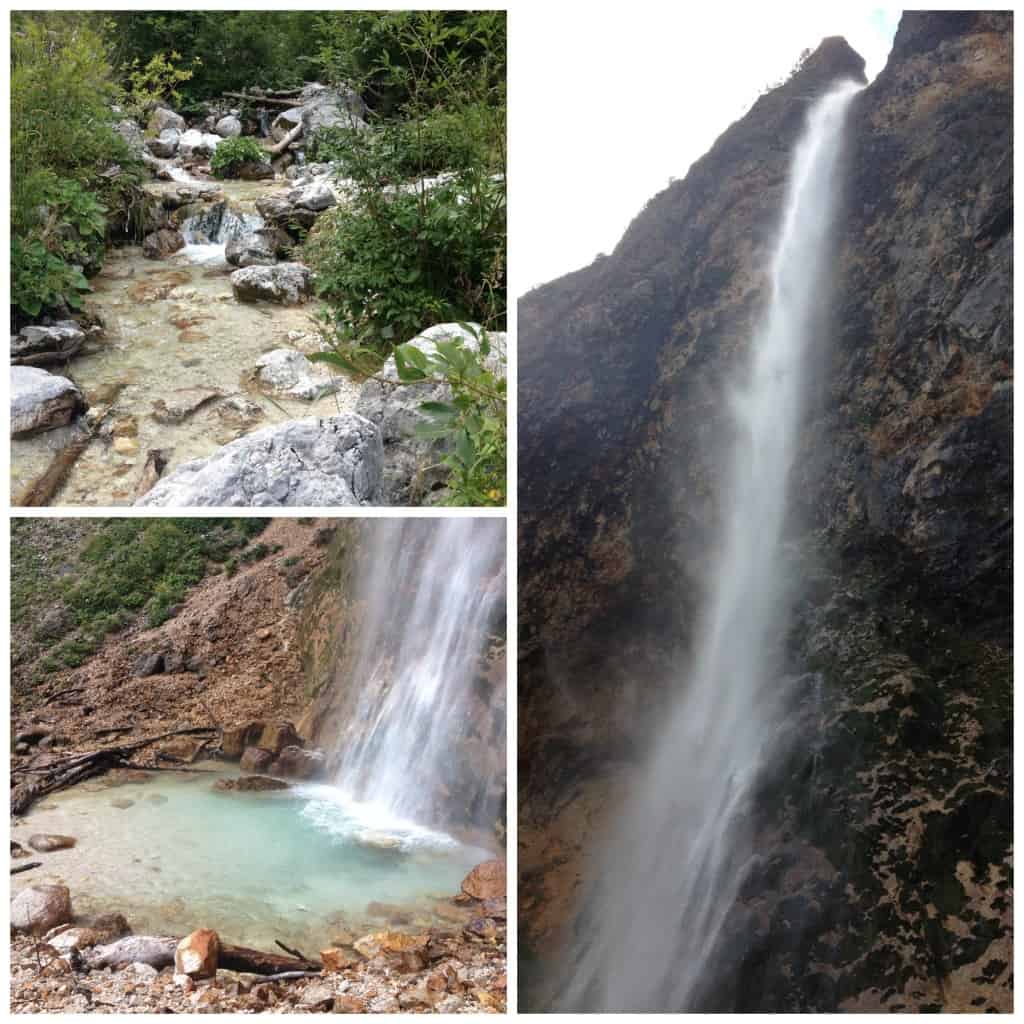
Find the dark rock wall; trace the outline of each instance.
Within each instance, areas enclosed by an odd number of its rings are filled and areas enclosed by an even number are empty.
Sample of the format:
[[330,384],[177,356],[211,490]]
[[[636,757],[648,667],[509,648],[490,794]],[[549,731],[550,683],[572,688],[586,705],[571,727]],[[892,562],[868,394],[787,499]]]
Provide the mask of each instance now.
[[[765,784],[762,823],[765,876],[748,887],[721,957],[722,981],[706,997],[710,1009],[1007,1009],[1009,1005],[1010,558],[1012,14],[941,12],[904,14],[888,66],[851,106],[831,324],[811,365],[812,389],[794,491],[792,558],[805,584],[787,647],[793,673],[806,675],[805,697],[792,713],[809,740]],[[765,299],[765,278],[792,150],[809,100],[838,77],[859,77],[863,62],[840,40],[827,40],[793,79],[759,100],[681,180],[651,200],[610,256],[525,296],[520,305],[520,842],[522,926],[529,949],[552,955],[572,922],[589,851],[642,753],[649,723],[670,696],[674,669],[685,662],[715,530],[721,448],[729,432],[724,395]]]

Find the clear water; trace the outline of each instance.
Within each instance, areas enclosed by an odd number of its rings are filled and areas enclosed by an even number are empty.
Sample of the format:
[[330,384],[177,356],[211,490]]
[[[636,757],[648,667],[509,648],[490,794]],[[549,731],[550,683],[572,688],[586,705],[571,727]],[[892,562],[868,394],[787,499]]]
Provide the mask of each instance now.
[[[340,391],[312,402],[263,396],[250,383],[257,358],[276,348],[292,348],[308,353],[318,350],[319,339],[311,318],[316,304],[292,307],[234,301],[222,239],[213,243],[195,240],[165,260],[146,260],[139,246],[111,251],[87,301],[105,322],[105,334],[61,371],[78,383],[92,406],[106,407],[115,393],[113,419],[135,418],[138,432],[132,444],[118,446],[97,437],[78,460],[53,505],[132,505],[150,448],[169,452],[168,472],[187,460],[211,455],[221,446],[254,430],[290,419],[333,415],[356,408],[358,385],[342,377]],[[153,416],[154,403],[180,388],[213,388],[256,404],[257,414],[242,418],[213,401],[181,423],[159,423]],[[11,442],[11,495],[15,498],[43,474],[67,440],[67,431],[55,431]],[[233,226],[255,220],[254,199],[282,188],[280,183],[224,183]],[[157,183],[146,187],[155,193],[179,188],[177,183]],[[330,372],[321,365],[314,372],[328,378]]]
[[[76,836],[75,848],[34,856],[45,866],[12,880],[12,890],[41,881],[61,881],[70,887],[76,913],[123,912],[137,934],[183,934],[200,926],[216,929],[224,941],[274,951],[277,938],[311,956],[345,931],[353,938],[388,926],[387,919],[366,912],[373,900],[403,909],[394,925],[405,929],[443,924],[436,905],[454,896],[469,869],[493,854],[352,802],[331,785],[299,784],[287,791],[260,793],[218,792],[213,787],[214,774],[151,773],[148,783],[111,786],[103,782],[88,783],[47,799],[12,829],[12,837],[22,842],[38,831]],[[115,808],[114,800],[132,800],[130,808]]]
[[752,342],[750,364],[733,397],[734,428],[728,491],[721,500],[721,538],[713,564],[709,595],[698,629],[694,664],[679,680],[675,706],[654,744],[636,793],[609,840],[587,908],[588,919],[573,948],[560,1001],[565,1009],[656,1011],[691,1009],[715,970],[712,959],[753,854],[749,802],[764,765],[777,753],[784,729],[787,689],[779,668],[778,641],[784,634],[791,589],[782,546],[790,472],[798,445],[806,360],[813,346],[819,345],[832,261],[831,234],[839,192],[839,166],[845,114],[858,86],[845,84],[812,105],[804,133],[796,149],[772,271],[772,298]]
[[[434,825],[446,820],[444,804],[458,800],[458,821],[487,830],[499,814],[505,770],[504,734],[474,738],[474,729],[488,719],[474,682],[505,594],[505,531],[503,519],[453,519],[394,519],[377,521],[370,542],[372,546],[359,587],[365,609],[355,667],[344,666],[338,684],[354,692],[347,718],[349,726],[335,739],[339,757],[336,783],[355,797],[380,808],[389,815]],[[462,753],[471,744],[479,755],[472,764]],[[357,689],[347,685],[350,677],[369,681]]]

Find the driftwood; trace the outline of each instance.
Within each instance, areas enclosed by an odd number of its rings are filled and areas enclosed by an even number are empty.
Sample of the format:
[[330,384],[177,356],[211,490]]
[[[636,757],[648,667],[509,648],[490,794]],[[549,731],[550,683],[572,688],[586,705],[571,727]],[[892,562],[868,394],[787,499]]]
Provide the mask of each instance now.
[[49,505],[53,497],[61,489],[71,470],[93,439],[94,431],[90,430],[85,436],[73,442],[56,454],[46,471],[13,500],[14,505],[21,507],[40,507]]
[[289,145],[301,136],[304,126],[302,122],[301,122],[288,132],[280,142],[266,148],[267,152],[272,155],[276,155],[281,153],[288,148]]
[[[173,965],[175,951],[181,939],[168,937],[128,936],[107,945],[96,947],[85,955],[84,962],[89,969],[120,966],[135,962],[145,962],[158,969]],[[287,973],[297,976],[321,972],[322,965],[315,962],[229,945],[221,945],[217,969],[271,976]]]
[[11,789],[11,815],[23,815],[40,798],[116,768],[146,768],[132,763],[130,759],[131,754],[163,739],[181,735],[208,734],[215,731],[208,727],[192,727],[184,729],[175,730],[135,742],[74,755],[42,766],[28,766],[13,768],[11,778],[21,775],[42,774],[41,778],[16,783]]
[[300,960],[309,960],[302,952],[288,946],[279,940],[275,940],[275,944],[287,954]]
[[[296,105],[294,99],[277,98],[267,95],[256,95],[234,92],[225,92],[222,96],[240,99],[251,102],[257,105],[263,104],[268,105],[281,106],[287,108],[291,108]],[[294,96],[298,96],[297,92]]]
[[25,864],[11,867],[10,872],[11,876],[17,874],[33,869],[42,865],[42,862],[32,862]]
[[136,498],[141,497],[155,486],[165,470],[168,463],[168,457],[166,451],[161,449],[150,449],[147,454],[147,458],[138,484],[135,493]]

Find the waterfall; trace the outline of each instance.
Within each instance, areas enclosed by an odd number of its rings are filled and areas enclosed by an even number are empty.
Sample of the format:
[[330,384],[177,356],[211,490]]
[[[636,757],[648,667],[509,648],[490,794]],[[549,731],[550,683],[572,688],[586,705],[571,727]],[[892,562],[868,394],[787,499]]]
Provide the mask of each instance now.
[[504,677],[495,688],[480,684],[492,635],[500,628],[505,604],[505,521],[480,518],[375,520],[358,590],[360,611],[354,655],[340,664],[334,684],[347,694],[344,720],[348,723],[337,740],[335,784],[353,799],[372,806],[385,818],[442,828],[454,822],[490,829],[502,811],[505,762],[504,727]]
[[182,222],[180,230],[188,245],[224,245],[230,240],[244,237],[263,226],[263,219],[256,213],[237,213],[229,207],[226,201],[209,204],[202,212],[189,217]]
[[722,521],[706,603],[698,623],[693,664],[678,681],[679,692],[600,860],[600,870],[581,914],[575,946],[566,960],[558,1007],[565,1010],[657,1011],[694,1009],[727,939],[725,924],[754,858],[750,808],[754,790],[785,729],[786,686],[777,658],[791,596],[782,549],[789,478],[798,442],[806,362],[819,334],[833,259],[830,240],[839,194],[839,162],[845,113],[859,86],[844,83],[814,103],[794,156],[773,263],[770,302],[753,337],[749,365],[732,403],[735,425],[727,487],[720,503]]

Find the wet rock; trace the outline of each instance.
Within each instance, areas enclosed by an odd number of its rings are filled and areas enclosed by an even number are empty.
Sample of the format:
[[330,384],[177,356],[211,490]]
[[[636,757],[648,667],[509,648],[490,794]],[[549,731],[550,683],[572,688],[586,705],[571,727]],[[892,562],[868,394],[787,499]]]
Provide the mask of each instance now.
[[276,755],[282,751],[286,746],[301,746],[302,741],[291,722],[270,722],[265,725],[261,734],[258,746]]
[[269,769],[274,759],[274,751],[254,746],[246,748],[240,759],[240,766],[243,771],[250,772],[263,772]]
[[11,412],[11,438],[19,438],[65,426],[86,409],[87,405],[81,391],[68,379],[34,367],[24,366],[12,366],[9,372]]
[[311,289],[311,273],[307,267],[298,263],[281,263],[273,266],[254,266],[241,269],[231,274],[230,280],[235,299],[243,302],[268,301],[289,305],[299,304],[307,299]]
[[214,129],[215,133],[224,138],[237,137],[242,134],[242,125],[240,120],[236,115],[229,114],[219,119],[216,123]]
[[181,232],[170,228],[162,228],[144,237],[142,245],[143,255],[148,259],[162,259],[185,247],[185,240]]
[[10,919],[11,927],[18,931],[42,935],[56,926],[73,920],[73,916],[70,892],[66,886],[53,884],[38,884],[27,887],[15,895],[11,902],[10,911]]
[[502,859],[494,859],[483,862],[475,867],[466,877],[463,881],[461,887],[462,892],[475,899],[482,900],[505,898],[507,889],[506,876],[506,862]]
[[229,444],[210,457],[187,462],[157,483],[150,492],[135,502],[139,506],[222,506],[245,507],[278,506],[351,506],[375,502],[380,485],[383,453],[379,430],[366,419],[350,412],[335,417],[292,421],[259,430]]
[[265,723],[261,721],[234,725],[224,729],[222,736],[222,752],[227,758],[240,759],[247,746],[258,746],[259,738],[262,734]]
[[193,160],[211,157],[222,139],[219,135],[200,132],[194,128],[182,133],[179,140],[179,155],[185,160]]
[[29,846],[38,852],[46,853],[69,848],[76,846],[76,839],[70,836],[55,834],[33,834],[27,841]]
[[147,133],[153,136],[159,136],[163,131],[170,129],[180,132],[185,132],[187,127],[185,120],[182,116],[166,108],[158,107],[152,113],[147,124]]
[[212,978],[216,976],[220,949],[220,941],[217,933],[209,929],[198,929],[182,939],[175,950],[174,959],[175,973],[184,975],[194,979]]
[[166,159],[174,157],[178,150],[180,141],[180,132],[171,127],[162,131],[158,137],[147,139],[146,145],[150,152],[155,156],[162,159]]
[[359,958],[344,949],[336,947],[332,947],[320,951],[320,957],[326,973],[334,973],[344,970],[359,962]]
[[281,780],[259,775],[252,775],[234,779],[221,779],[216,781],[213,786],[214,789],[226,792],[263,792],[278,791],[290,788],[290,784]]
[[263,265],[267,266],[274,265],[280,257],[285,255],[294,242],[285,232],[274,226],[259,229],[249,234],[228,241],[225,248],[225,258],[230,265],[244,268],[251,266]]
[[191,387],[175,389],[164,398],[156,400],[152,405],[154,419],[160,424],[176,424],[184,422],[202,407],[222,396],[223,392],[215,388]]
[[293,206],[313,211],[318,213],[337,205],[337,199],[329,186],[321,181],[296,189],[288,193],[287,199]]
[[276,349],[260,357],[256,363],[258,383],[261,389],[274,395],[312,401],[337,390],[341,381],[322,371],[318,372],[306,356],[299,352],[287,349]]
[[40,366],[49,364],[66,362],[79,352],[86,339],[86,335],[78,323],[72,320],[63,320],[48,326],[38,325],[26,326],[16,335],[11,338],[10,353],[12,365],[25,365]]
[[305,750],[297,746],[292,745],[284,748],[270,767],[271,774],[302,779],[310,779],[319,775],[323,772],[325,764],[325,756],[322,751]]
[[266,222],[290,234],[298,228],[307,230],[315,224],[318,213],[309,209],[294,206],[289,200],[281,196],[262,197],[256,201],[256,209]]

